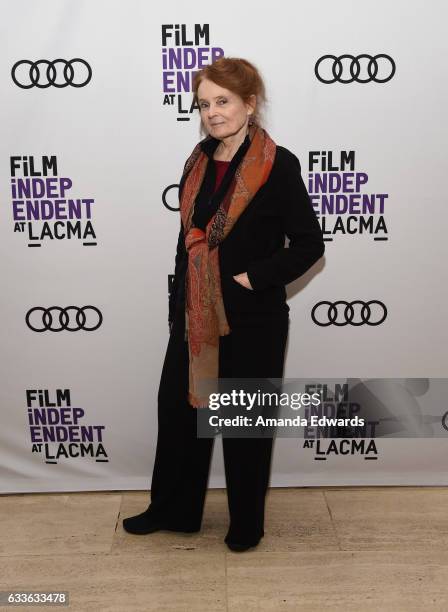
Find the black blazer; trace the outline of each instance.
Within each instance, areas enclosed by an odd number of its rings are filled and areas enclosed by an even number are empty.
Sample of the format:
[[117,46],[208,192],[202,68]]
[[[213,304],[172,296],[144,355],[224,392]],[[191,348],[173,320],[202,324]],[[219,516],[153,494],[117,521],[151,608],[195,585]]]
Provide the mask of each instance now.
[[[267,181],[257,192],[228,235],[218,246],[223,299],[226,312],[275,312],[290,308],[286,303],[286,285],[300,277],[323,255],[325,248],[322,232],[301,175],[299,159],[285,147],[277,145],[273,167]],[[210,136],[201,141],[201,148],[209,158],[205,176],[196,200],[193,221],[197,227],[204,227],[216,210],[231,182],[237,166],[250,145],[249,136],[244,141],[233,158],[217,192],[213,195],[216,173],[213,154],[220,141]],[[168,321],[172,323],[176,310],[185,308],[185,279],[188,257],[185,247],[183,227],[181,222],[175,261],[175,272],[170,294]],[[253,289],[247,289],[234,280],[233,276],[246,271]],[[185,181],[183,176],[179,188],[179,200]],[[289,246],[285,248],[285,235],[289,240]]]

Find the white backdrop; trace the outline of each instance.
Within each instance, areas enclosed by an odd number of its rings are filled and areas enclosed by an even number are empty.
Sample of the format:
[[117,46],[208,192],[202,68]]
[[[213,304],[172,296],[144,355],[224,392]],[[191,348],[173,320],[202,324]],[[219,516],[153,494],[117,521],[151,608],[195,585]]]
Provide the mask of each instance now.
[[[344,172],[365,173],[359,193],[377,197],[371,222],[384,228],[377,233],[359,232],[359,212],[320,215],[327,241],[325,257],[303,278],[288,286],[291,321],[285,375],[290,378],[319,377],[399,378],[446,377],[447,347],[445,262],[447,258],[445,177],[447,130],[446,8],[441,1],[354,2],[227,2],[223,5],[174,1],[157,5],[141,0],[17,0],[13,3],[2,0],[0,75],[2,136],[0,140],[2,377],[1,492],[147,489],[150,485],[157,433],[157,391],[167,342],[168,275],[172,274],[179,222],[177,186],[185,160],[200,139],[197,110],[190,114],[191,92],[165,83],[175,83],[177,70],[191,76],[191,69],[163,69],[164,51],[189,49],[209,63],[213,53],[245,58],[257,65],[265,81],[269,100],[265,127],[274,140],[297,154],[307,186],[311,173],[326,171],[322,164],[310,165],[311,156],[331,152],[336,179],[342,177],[341,151],[351,152],[355,163]],[[314,452],[297,439],[276,439],[271,485],[418,484],[447,484],[447,440],[440,436],[440,418],[418,439],[376,439],[376,461],[366,461],[362,453],[329,454],[326,461],[316,461]],[[322,301],[380,300],[388,311],[380,325],[316,325],[310,316],[314,305]],[[317,61],[326,55],[388,55],[377,59],[379,83],[368,75],[368,59],[360,58],[358,78],[369,82],[327,83],[332,61]],[[39,408],[48,418],[58,416],[61,436],[71,432],[73,442],[39,444],[40,427],[32,428]],[[25,179],[42,178],[44,157],[55,159],[47,174],[47,193],[20,196],[12,190]],[[47,211],[59,203],[60,210],[45,221],[26,217],[25,200],[48,200]],[[216,442],[209,486],[225,486],[220,438]],[[70,308],[62,324],[76,329],[76,309],[87,306],[77,323],[95,330],[59,331],[58,310],[30,312],[31,308]],[[81,427],[92,440],[83,457],[75,436]],[[350,79],[350,59],[341,59],[339,79]],[[79,206],[80,217],[67,220],[67,199]],[[78,221],[80,234],[66,237],[67,224]],[[54,74],[45,63],[15,65],[22,60],[54,62]],[[446,406],[429,406],[428,411],[442,415]],[[68,189],[62,194],[55,179],[64,179]],[[322,199],[309,191],[318,212]],[[175,41],[174,32],[184,32],[186,39]],[[206,34],[195,41],[195,26]],[[343,227],[355,227],[354,233],[343,233]],[[173,35],[163,41],[163,31]]]

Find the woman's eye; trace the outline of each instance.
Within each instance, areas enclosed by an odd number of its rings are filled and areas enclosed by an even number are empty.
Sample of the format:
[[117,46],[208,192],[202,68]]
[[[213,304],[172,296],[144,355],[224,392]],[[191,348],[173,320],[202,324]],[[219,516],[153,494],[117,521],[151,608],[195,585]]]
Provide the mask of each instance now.
[[[200,106],[200,108],[205,108],[209,105],[206,103],[201,103]],[[222,99],[217,101],[219,102],[217,103],[224,104],[228,101],[223,99]]]

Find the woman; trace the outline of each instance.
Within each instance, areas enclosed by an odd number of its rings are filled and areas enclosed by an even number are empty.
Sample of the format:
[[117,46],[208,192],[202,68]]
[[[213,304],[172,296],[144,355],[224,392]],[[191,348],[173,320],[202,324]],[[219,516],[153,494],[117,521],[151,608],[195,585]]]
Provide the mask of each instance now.
[[[199,386],[202,378],[282,378],[289,319],[285,285],[301,276],[324,252],[322,233],[303,182],[297,157],[286,148],[276,145],[260,122],[260,105],[265,99],[263,82],[256,68],[246,60],[222,57],[196,74],[193,85],[194,98],[200,109],[201,127],[208,135],[197,144],[185,165],[179,188],[181,221],[169,309],[170,336],[158,392],[158,437],[151,491],[151,503],[145,512],[123,520],[123,526],[129,533],[146,534],[160,529],[188,532],[200,531],[214,438],[198,438],[196,431],[197,410],[206,403]],[[242,551],[257,545],[264,533],[264,510],[270,470],[272,438],[240,438],[222,437],[230,524],[225,540],[231,550]],[[289,237],[289,247],[285,248],[285,236]]]

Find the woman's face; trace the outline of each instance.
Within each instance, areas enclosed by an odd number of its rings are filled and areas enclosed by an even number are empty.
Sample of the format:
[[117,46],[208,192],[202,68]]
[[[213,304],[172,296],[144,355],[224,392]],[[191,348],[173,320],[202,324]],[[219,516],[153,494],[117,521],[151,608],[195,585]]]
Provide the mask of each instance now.
[[220,139],[236,134],[240,130],[247,124],[250,115],[253,111],[253,107],[245,103],[239,95],[228,90],[220,86],[208,79],[203,79],[199,85],[197,94],[200,111],[201,119],[205,128],[211,136]]

